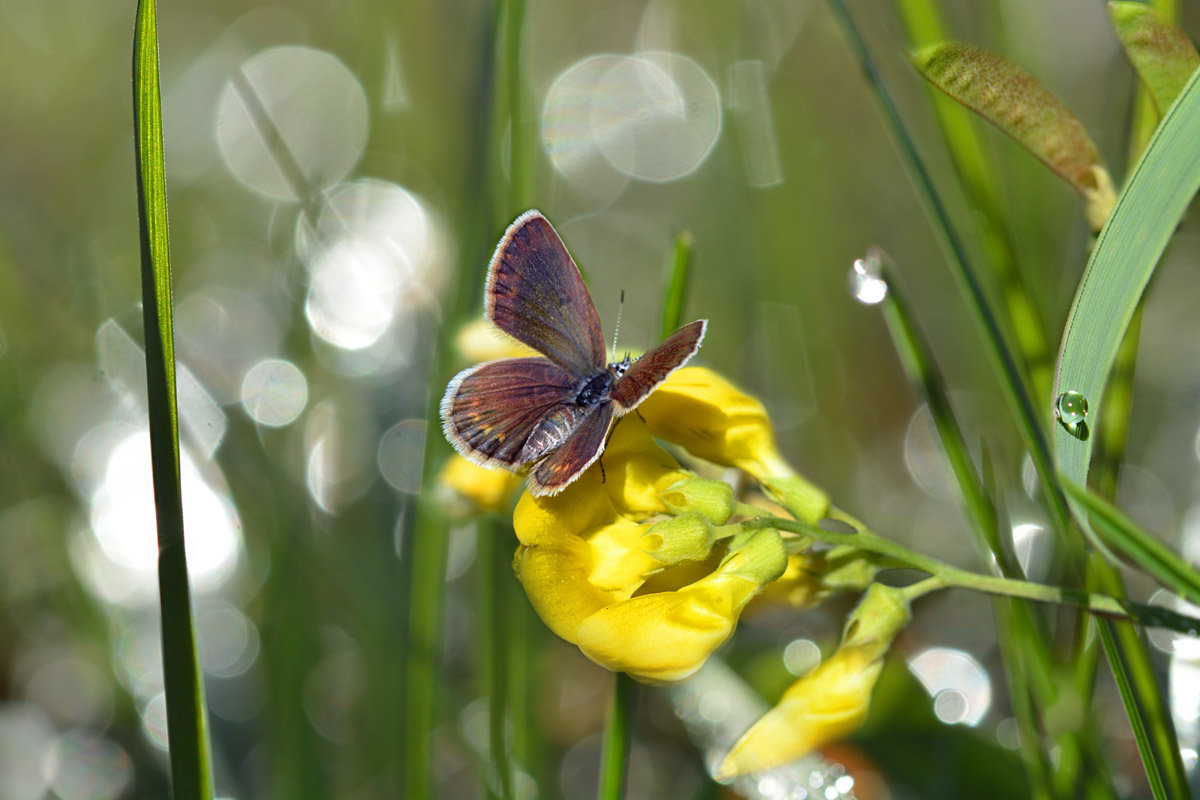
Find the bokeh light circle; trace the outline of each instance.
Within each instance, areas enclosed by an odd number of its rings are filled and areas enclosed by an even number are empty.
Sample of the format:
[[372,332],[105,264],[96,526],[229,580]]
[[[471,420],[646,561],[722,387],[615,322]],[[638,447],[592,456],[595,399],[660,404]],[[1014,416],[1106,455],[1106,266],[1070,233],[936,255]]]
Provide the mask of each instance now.
[[672,53],[659,52],[624,58],[612,67],[598,84],[591,110],[591,131],[601,152],[615,168],[641,180],[656,182],[672,181],[690,174],[706,159],[715,144],[721,128],[720,96],[714,82],[694,60]]
[[220,150],[230,170],[246,187],[272,198],[296,201],[339,181],[347,175],[362,155],[368,135],[368,109],[366,97],[360,82],[341,61],[329,53],[305,47],[287,46],[266,50],[246,61],[226,85],[218,104],[217,137]]
[[558,76],[548,90],[542,111],[541,130],[544,148],[558,171],[565,177],[598,193],[618,191],[629,177],[652,182],[670,182],[692,173],[709,156],[721,129],[720,95],[714,82],[694,60],[671,52],[650,52],[637,55],[595,55],[577,62]]
[[289,424],[297,419],[307,404],[308,394],[307,382],[304,375],[296,365],[289,361],[277,359],[264,359],[249,369],[242,382],[241,401],[248,415],[260,424],[272,427],[281,427]]

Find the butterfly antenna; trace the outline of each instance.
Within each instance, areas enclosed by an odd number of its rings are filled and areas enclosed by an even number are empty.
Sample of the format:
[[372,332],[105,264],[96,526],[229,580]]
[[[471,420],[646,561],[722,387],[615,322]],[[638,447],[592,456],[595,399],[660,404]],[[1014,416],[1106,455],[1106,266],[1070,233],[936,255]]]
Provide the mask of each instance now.
[[616,322],[614,332],[614,336],[612,350],[612,362],[616,364],[617,358],[617,344],[625,294],[623,288],[620,293],[620,297]]

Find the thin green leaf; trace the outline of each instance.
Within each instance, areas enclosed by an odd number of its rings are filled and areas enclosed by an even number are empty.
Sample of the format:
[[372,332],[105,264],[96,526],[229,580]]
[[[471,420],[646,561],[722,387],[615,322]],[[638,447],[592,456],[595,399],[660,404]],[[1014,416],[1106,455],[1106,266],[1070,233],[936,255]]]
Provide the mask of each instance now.
[[694,239],[690,232],[684,230],[677,233],[668,271],[663,303],[661,334],[664,338],[677,329],[682,323],[683,311],[690,279]]
[[213,793],[203,686],[197,654],[185,551],[180,477],[166,188],[159,79],[155,0],[141,0],[137,9],[133,63],[135,146],[145,344],[151,453],[159,553],[159,574],[164,678],[173,798],[177,800],[209,800]]
[[[1056,371],[1055,396],[1068,390],[1082,394],[1089,403],[1088,425],[1102,414],[1102,392],[1121,341],[1141,295],[1177,223],[1200,184],[1200,102],[1200,89],[1194,75],[1176,103],[1169,109],[1100,234],[1076,294],[1063,337]],[[1067,480],[1085,485],[1093,441],[1056,424],[1052,433],[1057,465]]]
[[974,45],[947,41],[921,48],[912,55],[912,61],[920,73],[937,88],[991,122],[1016,141],[1084,195],[1101,189],[1094,170],[1103,164],[1098,150],[1077,117],[1027,71],[1000,55]]
[[1157,579],[1161,584],[1194,603],[1200,603],[1200,573],[1172,551],[1127,517],[1108,501],[1067,478],[1062,481],[1071,498],[1083,508],[1089,516],[1095,533],[1111,548]]
[[1200,55],[1186,34],[1167,18],[1151,7],[1138,2],[1109,2],[1108,8],[1115,30],[1140,78],[1147,88],[1160,114],[1172,104],[1181,92],[1194,71],[1200,66]]

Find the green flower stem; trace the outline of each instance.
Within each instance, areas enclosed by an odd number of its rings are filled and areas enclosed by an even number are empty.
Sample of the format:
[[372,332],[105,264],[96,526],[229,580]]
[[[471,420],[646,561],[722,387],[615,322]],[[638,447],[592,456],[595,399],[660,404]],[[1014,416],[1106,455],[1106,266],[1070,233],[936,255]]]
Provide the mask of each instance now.
[[746,529],[767,528],[798,534],[831,544],[848,545],[883,556],[895,563],[929,573],[931,577],[914,585],[923,589],[912,598],[937,589],[962,588],[1002,596],[1052,604],[1076,606],[1106,617],[1162,627],[1191,635],[1200,634],[1200,620],[1168,609],[1118,600],[1110,596],[1002,577],[978,574],[955,567],[915,551],[863,529],[853,533],[843,533],[826,530],[817,525],[775,517],[759,517],[742,522]]
[[600,769],[600,782],[597,796],[599,800],[620,800],[623,796],[626,782],[628,758],[632,733],[632,719],[636,704],[638,685],[631,677],[624,673],[615,673],[613,691],[606,720]]

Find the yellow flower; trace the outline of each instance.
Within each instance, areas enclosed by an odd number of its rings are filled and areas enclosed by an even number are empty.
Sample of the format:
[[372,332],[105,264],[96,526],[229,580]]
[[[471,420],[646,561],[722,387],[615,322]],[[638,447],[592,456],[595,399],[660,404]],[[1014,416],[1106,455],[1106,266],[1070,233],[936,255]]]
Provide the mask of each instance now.
[[638,407],[653,433],[658,437],[680,445],[696,456],[715,463],[739,468],[759,479],[791,475],[795,473],[777,451],[772,428],[762,403],[739,390],[713,371],[700,367],[684,367],[671,374],[666,381]]
[[456,335],[455,343],[458,350],[470,361],[481,362],[507,358],[537,356],[541,354],[501,331],[495,324],[485,319],[479,318],[463,326]]
[[478,511],[503,511],[508,508],[512,498],[521,485],[522,478],[514,473],[486,468],[468,461],[456,453],[447,460],[436,481],[439,494],[455,516],[464,517]]
[[[606,667],[648,682],[678,681],[692,674],[732,634],[741,610],[754,595],[783,571],[787,557],[777,533],[766,529],[740,535],[716,569],[675,589],[638,594],[653,576],[655,585],[663,585],[674,568],[645,552],[652,519],[672,512],[671,504],[696,487],[680,482],[690,477],[655,442],[635,414],[620,422],[602,459],[603,471],[593,466],[562,493],[547,497],[522,496],[514,513],[514,527],[520,542],[513,565],[536,612],[557,635],[577,645],[585,655]],[[719,504],[708,503],[709,513],[719,515]],[[681,568],[678,575],[692,577],[690,570]]]
[[882,668],[883,658],[895,636],[910,620],[908,603],[900,590],[873,583],[847,622],[841,644],[835,654],[811,673],[801,678],[785,691],[778,704],[757,721],[731,749],[717,770],[718,778],[726,778],[761,771],[794,761],[812,750],[842,738],[856,730],[867,717],[871,694]]

